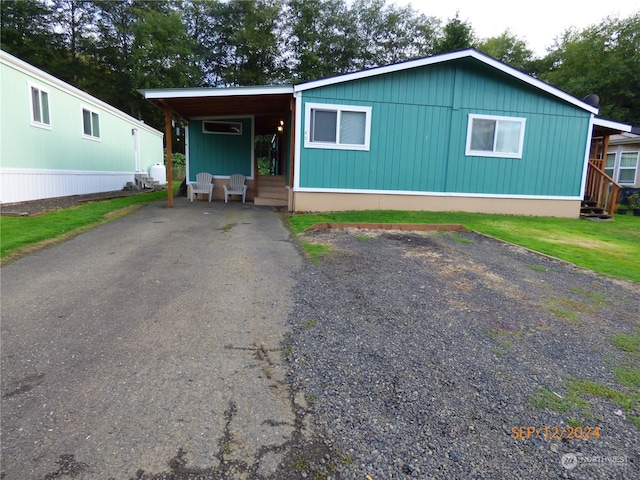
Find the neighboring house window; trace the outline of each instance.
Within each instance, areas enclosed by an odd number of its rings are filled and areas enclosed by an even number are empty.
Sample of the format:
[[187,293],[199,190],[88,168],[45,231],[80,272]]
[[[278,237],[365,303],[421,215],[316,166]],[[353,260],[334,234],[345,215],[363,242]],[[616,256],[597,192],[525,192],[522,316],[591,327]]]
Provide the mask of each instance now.
[[369,150],[370,143],[371,115],[372,108],[355,106],[319,104],[306,104],[306,121],[307,131],[305,135],[305,147],[312,148],[344,149],[353,150]]
[[39,126],[50,127],[51,125],[49,105],[49,96],[47,91],[35,86],[30,86],[31,119],[32,125]]
[[618,179],[619,183],[631,184],[635,185],[638,165],[638,160],[640,152],[622,152],[620,156],[620,164],[618,170]]
[[613,179],[614,177],[615,162],[616,154],[614,153],[608,153],[606,156],[606,161],[604,170],[607,175]]
[[100,138],[99,114],[83,107],[82,111],[83,123],[83,133],[85,137],[89,137],[95,139]]
[[522,158],[522,153],[526,118],[481,115],[469,114],[466,147],[466,156],[479,156],[511,158]]

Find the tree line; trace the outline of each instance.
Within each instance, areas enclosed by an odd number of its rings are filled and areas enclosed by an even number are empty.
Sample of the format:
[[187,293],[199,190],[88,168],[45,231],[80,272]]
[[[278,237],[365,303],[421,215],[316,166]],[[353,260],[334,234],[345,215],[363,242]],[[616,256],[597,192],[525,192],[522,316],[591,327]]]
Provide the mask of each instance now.
[[465,48],[473,47],[581,98],[593,92],[602,97],[600,116],[640,126],[640,11],[627,18],[606,18],[600,23],[581,30],[570,29],[559,34],[554,44],[542,58],[537,58],[526,43],[508,30],[496,37],[481,39],[476,37],[471,23],[457,17],[444,20],[418,12],[410,6],[398,6],[383,0],[17,0],[0,2],[0,44],[2,49],[155,126],[162,126],[161,114],[136,91],[147,88],[243,86],[296,83]]

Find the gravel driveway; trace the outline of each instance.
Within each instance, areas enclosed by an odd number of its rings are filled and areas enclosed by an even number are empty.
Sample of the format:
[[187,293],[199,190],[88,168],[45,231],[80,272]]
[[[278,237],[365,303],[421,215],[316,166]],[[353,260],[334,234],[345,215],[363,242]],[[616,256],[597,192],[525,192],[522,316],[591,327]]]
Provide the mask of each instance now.
[[[299,276],[287,350],[294,388],[304,392],[316,412],[317,429],[334,452],[335,476],[347,479],[460,478],[565,478],[640,479],[640,408],[638,340],[640,333],[640,287],[636,284],[604,277],[475,233],[424,233],[352,231],[318,231],[304,235],[303,241],[328,245],[332,249],[315,264],[309,260]],[[623,340],[635,341],[635,353],[623,350]],[[624,384],[615,372],[636,375]]]

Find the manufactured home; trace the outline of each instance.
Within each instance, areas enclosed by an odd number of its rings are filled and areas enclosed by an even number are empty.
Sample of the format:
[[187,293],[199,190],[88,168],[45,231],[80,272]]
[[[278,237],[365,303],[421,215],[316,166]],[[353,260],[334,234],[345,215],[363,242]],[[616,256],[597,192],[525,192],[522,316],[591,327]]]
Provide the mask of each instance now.
[[[596,119],[597,105],[584,101],[473,49],[468,49],[290,86],[143,90],[144,96],[164,109],[168,126],[177,118],[187,126],[187,161],[188,181],[193,182],[198,172],[212,173],[216,184],[225,184],[233,173],[245,174],[255,203],[268,202],[274,187],[284,192],[289,211],[337,211],[367,209],[389,209],[476,212],[577,217],[585,197],[592,139],[596,129],[608,137],[628,126]],[[254,145],[256,136],[272,134],[277,171],[259,175]]]
[[128,184],[144,178],[151,168],[163,163],[163,133],[88,94],[5,52],[0,50],[0,102],[0,202],[4,204],[55,197],[120,190]]

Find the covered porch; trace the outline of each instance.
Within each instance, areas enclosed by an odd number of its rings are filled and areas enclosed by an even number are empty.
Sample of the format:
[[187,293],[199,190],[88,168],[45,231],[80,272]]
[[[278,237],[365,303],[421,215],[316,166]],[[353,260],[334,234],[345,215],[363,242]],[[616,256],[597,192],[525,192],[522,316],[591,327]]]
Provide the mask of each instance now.
[[605,172],[607,154],[610,136],[624,132],[630,132],[632,126],[604,119],[594,118],[585,185],[583,205],[580,215],[584,217],[595,216],[604,216],[613,215],[617,208],[621,186]]
[[[295,103],[291,86],[262,86],[252,87],[165,89],[140,90],[145,98],[160,107],[164,111],[167,160],[167,180],[170,185],[173,180],[172,175],[173,134],[176,128],[185,128],[186,179],[187,185],[196,181],[196,175],[201,172],[211,173],[214,177],[213,199],[224,199],[223,185],[228,184],[230,175],[241,174],[246,177],[247,191],[247,201],[252,201],[257,205],[275,205],[288,206],[292,203],[293,168]],[[170,189],[168,199],[168,206],[173,207],[173,197]]]

